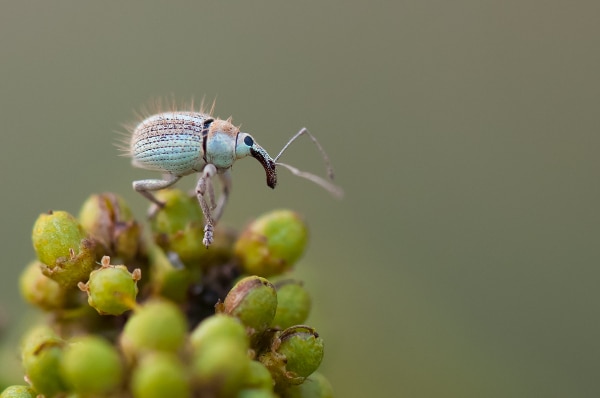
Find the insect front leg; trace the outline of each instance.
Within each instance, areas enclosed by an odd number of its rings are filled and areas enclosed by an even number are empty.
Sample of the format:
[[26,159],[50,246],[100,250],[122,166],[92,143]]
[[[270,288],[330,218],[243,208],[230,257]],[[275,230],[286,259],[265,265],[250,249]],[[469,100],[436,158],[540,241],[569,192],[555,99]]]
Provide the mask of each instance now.
[[222,192],[219,198],[219,201],[216,208],[213,212],[213,219],[216,223],[220,218],[221,216],[226,203],[227,203],[228,197],[231,189],[232,183],[230,170],[229,169],[224,172],[218,175],[220,179],[222,187]]
[[204,196],[209,190],[213,192],[209,192],[208,194],[210,198],[214,198],[214,192],[211,180],[213,176],[217,174],[216,167],[212,164],[207,164],[203,169],[201,176],[198,181],[196,189],[196,193],[204,218],[205,222],[203,244],[208,248],[213,241],[214,222],[211,213],[210,208]]
[[213,221],[218,221],[218,219],[215,219],[214,215],[214,211],[216,207],[215,193],[214,190],[213,183],[211,178],[207,178],[209,179],[206,179],[206,192],[208,196],[208,200],[207,202],[210,209],[213,215]]
[[[152,202],[158,206],[158,208],[163,208],[165,204],[157,199],[152,193],[152,191],[155,191],[169,187],[176,183],[181,177],[171,174],[166,174],[164,180],[156,179],[150,179],[134,181],[133,184],[133,189],[141,194]],[[152,210],[151,215],[154,213]]]

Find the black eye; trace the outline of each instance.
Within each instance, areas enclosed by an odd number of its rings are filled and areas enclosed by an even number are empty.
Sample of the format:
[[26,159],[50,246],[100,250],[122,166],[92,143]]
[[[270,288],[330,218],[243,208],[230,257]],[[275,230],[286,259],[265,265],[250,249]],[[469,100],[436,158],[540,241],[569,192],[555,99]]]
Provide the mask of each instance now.
[[254,144],[252,137],[248,136],[247,135],[244,139],[244,143],[248,146],[250,147],[253,146],[253,142]]

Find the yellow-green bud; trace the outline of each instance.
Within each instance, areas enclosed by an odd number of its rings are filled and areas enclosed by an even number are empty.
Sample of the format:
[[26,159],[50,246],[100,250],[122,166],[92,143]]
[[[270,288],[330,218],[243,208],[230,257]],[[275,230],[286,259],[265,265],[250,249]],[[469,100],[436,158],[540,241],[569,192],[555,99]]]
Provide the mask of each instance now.
[[273,391],[274,382],[270,372],[261,362],[257,361],[251,361],[247,379],[244,385],[244,389],[257,389],[264,390]]
[[308,231],[305,223],[297,213],[289,210],[276,210],[265,214],[252,222],[241,235],[234,246],[235,255],[239,258],[243,271],[247,274],[268,277],[274,275],[278,275],[290,269],[303,254],[308,240]]
[[196,198],[192,198],[181,190],[169,189],[155,192],[155,197],[166,205],[151,217],[151,227],[155,242],[167,252],[176,252],[183,264],[190,265],[197,263],[207,252],[206,247],[201,243],[204,236],[204,227],[202,213]]
[[283,354],[286,358],[286,368],[288,372],[292,372],[301,377],[306,377],[313,373],[319,366],[322,360],[324,352],[324,344],[322,339],[314,329],[309,327],[298,325],[285,330],[278,336],[281,342],[276,349],[278,353]]
[[187,325],[183,314],[180,309],[170,302],[162,300],[154,299],[135,309],[135,312],[128,320],[121,335],[120,342],[123,351],[128,358],[134,358],[147,351],[159,351],[176,352],[184,343],[187,331]]
[[21,346],[21,353],[22,361],[26,376],[28,380],[36,391],[47,396],[51,396],[67,390],[66,384],[60,373],[60,365],[63,355],[63,347],[64,343],[48,326],[38,326],[31,330],[24,339]]
[[297,325],[275,334],[271,344],[271,349],[259,356],[259,360],[267,367],[272,374],[278,388],[286,385],[295,384],[299,384],[319,367],[323,357],[324,350],[323,341],[319,336],[314,329],[307,326]]
[[238,391],[242,389],[244,381],[246,380],[251,360],[248,358],[246,350],[238,344],[232,343],[228,339],[213,340],[213,342],[195,353],[192,365],[192,370],[193,378],[200,391],[213,392],[214,396],[221,397],[234,397]]
[[45,275],[56,281],[65,288],[75,287],[79,281],[87,280],[90,272],[95,268],[95,243],[86,237],[86,233],[76,219],[68,213],[63,211],[54,211],[39,216],[34,225],[32,236],[33,245],[39,259],[45,266],[41,269]]
[[273,283],[277,291],[277,299],[278,303],[276,313],[272,323],[272,327],[282,330],[295,325],[299,325],[304,323],[308,317],[311,306],[311,299],[302,282],[289,279]]
[[249,347],[249,340],[244,327],[240,320],[231,316],[223,314],[216,314],[205,319],[200,323],[196,327],[190,334],[190,341],[194,349],[198,351],[218,340],[226,340],[233,344],[239,344],[242,349],[247,350]]
[[245,389],[241,391],[240,391],[236,397],[237,398],[278,398],[279,396],[275,394],[272,390],[264,389]]
[[148,255],[150,263],[149,284],[152,296],[159,296],[180,303],[184,301],[187,297],[188,288],[191,282],[200,278],[199,270],[193,270],[183,266],[177,267],[174,266],[164,252],[158,245],[152,244],[148,249]]
[[101,261],[102,267],[90,273],[89,280],[85,285],[81,281],[78,286],[81,290],[87,292],[89,305],[95,309],[102,315],[119,315],[128,310],[132,309],[135,304],[135,300],[138,292],[137,281],[141,279],[141,271],[137,268],[131,274],[125,265],[110,265],[110,257],[104,256]]
[[25,269],[20,276],[19,285],[22,296],[30,303],[44,310],[49,311],[63,308],[65,301],[65,290],[56,282],[43,274],[41,267],[44,265],[38,261],[32,261]]
[[89,396],[97,394],[107,394],[116,389],[120,384],[124,375],[122,363],[117,350],[110,344],[102,338],[94,336],[88,336],[77,339],[75,339],[65,348],[61,366],[61,373],[67,384],[71,387],[73,391],[85,396]]
[[294,385],[290,386],[283,392],[282,396],[286,398],[333,398],[333,389],[329,381],[319,372],[313,372],[301,385]]
[[130,209],[126,202],[119,196],[113,193],[92,194],[84,203],[79,214],[79,219],[81,224],[85,231],[103,247],[103,254],[118,257],[124,261],[131,259],[137,254],[140,248],[141,236],[141,230],[140,225],[136,222]]
[[233,287],[227,295],[223,303],[217,306],[217,311],[239,318],[244,325],[250,329],[250,334],[255,335],[267,329],[270,325],[274,317],[277,306],[277,294],[273,285],[266,279],[256,276],[250,276],[242,279]]
[[186,374],[186,370],[181,362],[176,356],[171,353],[159,352],[153,352],[143,356],[133,371],[131,378],[131,388],[134,398],[161,398],[165,397],[174,398],[184,398],[191,397],[190,383]]
[[29,386],[21,385],[13,385],[5,388],[0,394],[0,398],[36,398],[38,394],[37,394],[35,390]]

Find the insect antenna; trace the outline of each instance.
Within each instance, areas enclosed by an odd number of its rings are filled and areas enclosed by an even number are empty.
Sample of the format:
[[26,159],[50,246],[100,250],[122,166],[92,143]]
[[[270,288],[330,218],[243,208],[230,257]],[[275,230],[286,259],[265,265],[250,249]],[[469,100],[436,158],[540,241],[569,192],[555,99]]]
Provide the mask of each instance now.
[[286,168],[295,175],[309,180],[320,186],[325,189],[329,192],[335,197],[339,199],[343,197],[344,193],[341,187],[338,186],[325,179],[314,174],[302,171],[290,165],[280,162],[276,162],[275,164]]
[[313,135],[306,128],[302,128],[299,132],[294,135],[284,146],[279,153],[273,160],[276,164],[284,167],[291,171],[295,175],[307,179],[324,188],[334,196],[337,198],[343,197],[343,190],[338,186],[325,179],[314,174],[302,171],[288,164],[277,162],[277,161],[291,144],[299,137],[304,134],[308,135],[311,140],[317,147],[325,163],[327,175],[331,181],[334,179],[334,173],[329,158],[324,149]]

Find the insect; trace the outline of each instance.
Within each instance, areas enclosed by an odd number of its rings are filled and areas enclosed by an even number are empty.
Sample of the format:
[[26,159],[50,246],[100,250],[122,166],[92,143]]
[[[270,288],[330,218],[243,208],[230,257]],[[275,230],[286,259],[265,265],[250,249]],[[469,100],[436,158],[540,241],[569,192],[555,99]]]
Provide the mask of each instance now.
[[[133,182],[133,189],[138,192],[161,208],[165,206],[151,192],[170,187],[186,175],[200,173],[196,188],[196,194],[205,220],[203,244],[208,248],[213,241],[213,230],[221,216],[232,187],[231,170],[234,161],[250,156],[258,160],[266,172],[266,184],[273,189],[277,184],[277,166],[283,166],[296,175],[307,179],[321,186],[337,197],[343,196],[342,190],[331,182],[333,178],[333,171],[327,154],[313,135],[305,127],[298,131],[283,147],[274,159],[257,143],[250,134],[243,132],[231,123],[231,119],[224,120],[211,116],[212,110],[208,113],[191,111],[177,111],[163,112],[145,118],[132,130],[126,151],[132,159],[132,165],[139,168],[163,172],[163,179],[146,179]],[[307,135],[320,151],[327,169],[328,180],[277,161],[287,148],[301,135]],[[212,179],[218,176],[222,192],[216,203]]]

